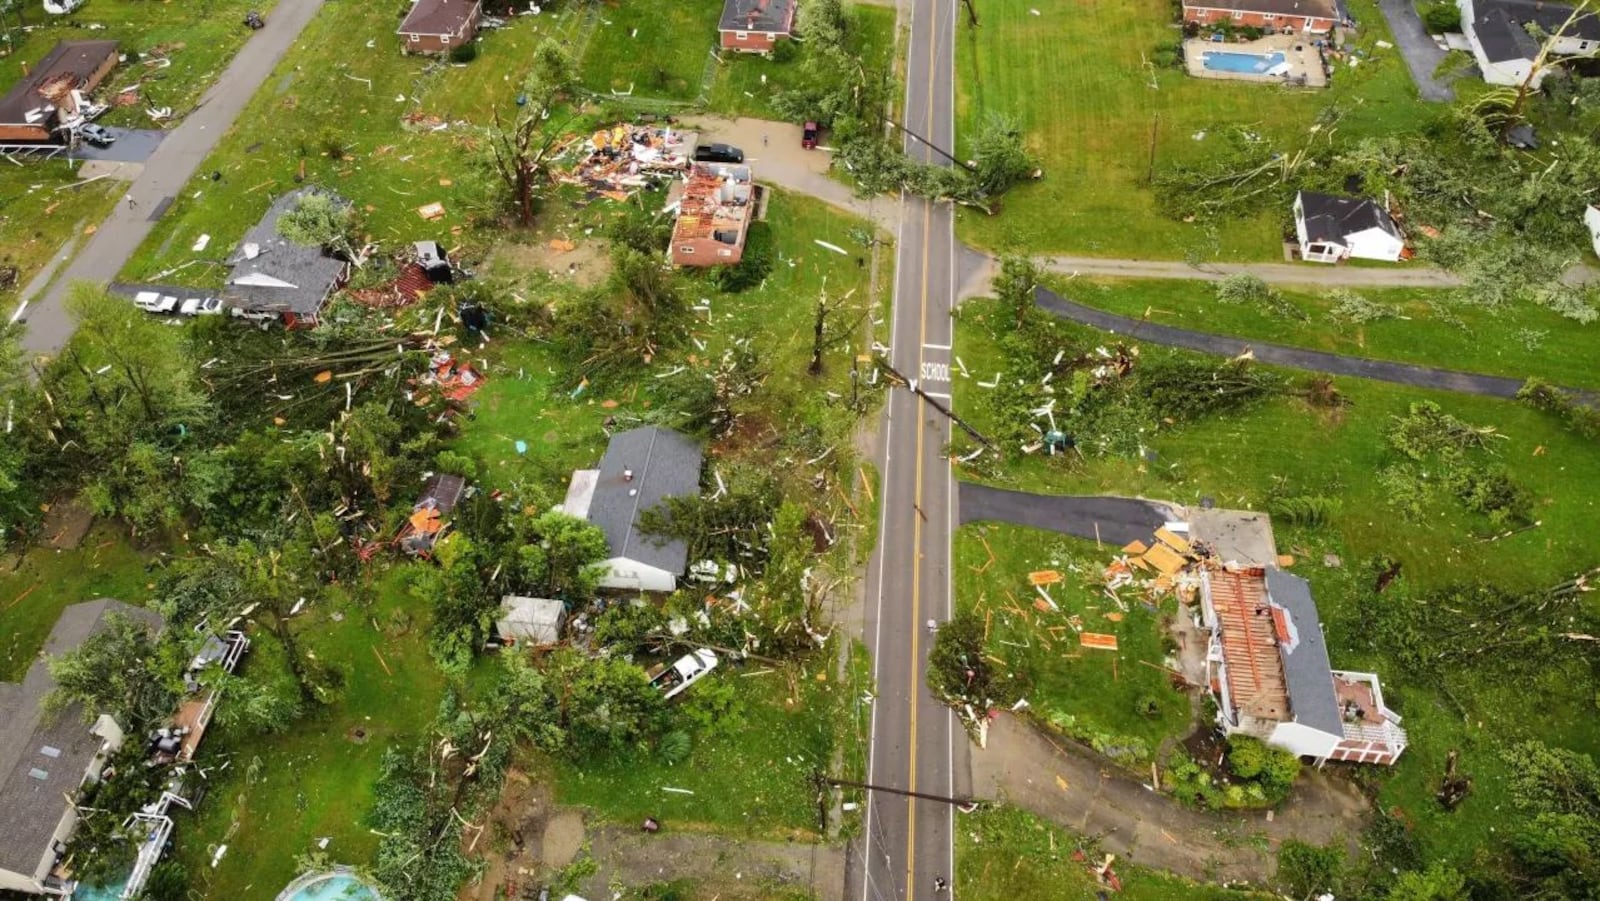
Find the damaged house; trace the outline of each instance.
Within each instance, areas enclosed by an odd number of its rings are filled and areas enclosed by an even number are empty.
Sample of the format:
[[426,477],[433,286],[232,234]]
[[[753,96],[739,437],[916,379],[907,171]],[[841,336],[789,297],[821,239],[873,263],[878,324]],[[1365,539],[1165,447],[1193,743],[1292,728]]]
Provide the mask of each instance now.
[[681,266],[706,266],[738,263],[742,258],[751,220],[755,211],[756,191],[750,168],[742,165],[717,165],[698,163],[693,165],[682,187],[674,186],[675,201],[669,198],[669,206],[676,202],[678,213],[669,250],[671,262]]
[[1367,198],[1337,196],[1300,190],[1293,203],[1293,214],[1300,257],[1311,262],[1337,263],[1350,258],[1397,262],[1405,253],[1405,241],[1399,227],[1384,205]]
[[125,741],[124,729],[110,716],[102,713],[91,724],[78,703],[51,715],[44,710],[44,701],[56,686],[48,667],[49,659],[74,650],[106,628],[109,615],[119,613],[157,632],[163,624],[158,614],[107,598],[66,606],[48,637],[41,657],[32,664],[21,683],[0,683],[0,813],[0,891],[68,896],[75,887],[62,857],[76,827],[79,811],[75,805],[80,789],[100,779],[108,761]]
[[118,42],[110,40],[60,41],[45,57],[0,99],[0,144],[65,144],[64,129],[80,119],[80,110],[88,105],[86,96],[98,87],[119,61]]
[[1485,82],[1492,85],[1519,86],[1528,81],[1534,91],[1540,88],[1550,67],[1534,68],[1543,44],[1534,31],[1551,38],[1550,55],[1556,59],[1592,56],[1600,51],[1600,16],[1589,10],[1575,17],[1576,7],[1539,0],[1458,0],[1462,28]]
[[745,52],[770,53],[778,41],[792,37],[797,5],[796,0],[725,0],[719,24],[719,41],[721,49]]
[[669,498],[695,496],[699,491],[703,457],[701,447],[683,434],[655,425],[613,434],[598,469],[575,471],[562,510],[567,514],[588,520],[604,532],[611,552],[600,587],[659,592],[673,592],[686,568],[688,549],[684,540],[643,533],[640,526],[641,515]]
[[279,234],[278,221],[284,214],[294,209],[304,195],[318,192],[317,188],[303,188],[278,197],[259,221],[244,237],[230,262],[231,268],[222,296],[225,306],[236,314],[277,317],[289,328],[314,327],[327,300],[347,280],[350,264],[328,254],[321,246],[301,245]]
[[421,495],[395,540],[396,545],[412,556],[430,558],[434,548],[443,537],[449,526],[448,517],[466,493],[466,480],[461,476],[446,474],[435,474],[428,479]]
[[433,54],[446,53],[473,40],[476,36],[482,17],[482,0],[416,0],[396,32],[403,39],[402,48],[405,53],[418,53]]
[[1408,740],[1399,715],[1386,708],[1377,674],[1333,670],[1317,610],[1306,580],[1278,569],[1231,567],[1201,571],[1201,624],[1211,632],[1206,661],[1208,687],[1217,704],[1217,725],[1228,735],[1243,733],[1320,764],[1329,760],[1392,765],[1405,749]]

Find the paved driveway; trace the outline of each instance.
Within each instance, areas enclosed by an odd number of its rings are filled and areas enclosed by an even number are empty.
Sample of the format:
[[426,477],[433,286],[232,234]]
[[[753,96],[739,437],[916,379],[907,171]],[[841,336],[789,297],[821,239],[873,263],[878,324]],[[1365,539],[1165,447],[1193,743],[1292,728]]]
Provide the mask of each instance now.
[[1454,90],[1447,84],[1434,79],[1433,73],[1446,54],[1427,33],[1412,0],[1379,0],[1379,6],[1423,100],[1434,102],[1451,102],[1454,98]]
[[1016,491],[963,482],[959,486],[959,519],[962,525],[979,521],[997,521],[1043,529],[1092,540],[1096,539],[1120,546],[1135,540],[1148,540],[1155,530],[1173,517],[1173,511],[1164,505],[1139,499],[1107,496],[1055,496]]
[[107,126],[106,130],[115,135],[117,139],[110,147],[100,148],[83,141],[73,155],[77,158],[84,160],[143,163],[154,153],[165,135],[164,131],[149,129],[132,129]]

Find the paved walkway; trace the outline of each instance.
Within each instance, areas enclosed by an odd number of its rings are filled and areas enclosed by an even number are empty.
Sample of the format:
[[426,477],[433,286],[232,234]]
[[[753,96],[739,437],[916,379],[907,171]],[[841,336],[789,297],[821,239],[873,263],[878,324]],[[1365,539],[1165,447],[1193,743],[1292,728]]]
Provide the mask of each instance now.
[[958,510],[960,525],[983,521],[997,521],[1043,529],[1087,539],[1104,541],[1118,547],[1135,540],[1147,540],[1163,523],[1175,518],[1175,512],[1165,505],[1138,499],[1109,496],[1056,496],[1017,491],[960,481]]
[[1045,288],[1035,287],[1035,302],[1040,308],[1066,319],[1155,344],[1177,347],[1230,357],[1249,351],[1260,362],[1308,371],[1372,379],[1416,387],[1503,398],[1514,398],[1523,384],[1523,380],[1346,356],[1183,329],[1141,321],[1091,308],[1066,299]]
[[323,0],[280,0],[264,28],[252,35],[191,114],[162,140],[127,193],[42,298],[35,299],[27,309],[23,347],[31,354],[49,356],[60,350],[71,336],[73,325],[63,303],[70,284],[82,280],[105,284],[115,278],[155,225],[166,204],[178,194],[319,9]]
[[1451,102],[1456,95],[1449,84],[1434,79],[1433,74],[1447,53],[1440,49],[1426,30],[1412,0],[1379,0],[1379,7],[1390,28],[1402,56],[1422,99],[1431,102]]
[[[1320,845],[1338,841],[1354,849],[1354,839],[1364,825],[1369,803],[1352,784],[1311,768],[1305,769],[1291,797],[1269,821],[1265,811],[1204,813],[1188,808],[1126,776],[1113,764],[1099,762],[1090,752],[1051,738],[1007,713],[992,723],[986,749],[972,751],[974,788],[979,797],[1006,801],[1085,836],[1099,838],[1103,850],[1135,863],[1210,882],[1235,880],[1264,881],[1274,873],[1277,846],[1287,838]],[[1263,836],[1267,847],[1250,839]]]
[[1052,256],[1037,261],[1047,271],[1071,275],[1110,277],[1219,281],[1231,275],[1242,273],[1254,275],[1269,283],[1329,287],[1410,287],[1433,288],[1457,287],[1465,283],[1460,278],[1443,270],[1412,263],[1402,263],[1376,268],[1306,263],[1211,263],[1195,266],[1183,261],[1139,260],[1068,256]]

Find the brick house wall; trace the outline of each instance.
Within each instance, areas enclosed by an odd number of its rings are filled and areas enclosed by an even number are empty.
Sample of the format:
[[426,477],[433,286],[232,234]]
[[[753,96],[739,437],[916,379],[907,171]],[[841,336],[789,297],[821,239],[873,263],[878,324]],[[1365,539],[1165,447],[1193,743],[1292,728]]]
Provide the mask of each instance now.
[[743,237],[736,245],[730,245],[710,237],[691,239],[674,239],[671,248],[671,260],[677,266],[701,266],[728,265],[741,262],[743,249]]
[[468,18],[454,34],[430,34],[399,32],[402,40],[402,49],[404,53],[435,54],[442,54],[469,42],[476,36],[481,16],[481,4],[475,4]]
[[771,52],[779,37],[778,33],[755,31],[742,31],[722,30],[720,34],[722,48],[741,52],[764,53]]
[[1333,19],[1324,17],[1278,14],[1190,6],[1186,4],[1183,9],[1185,21],[1202,25],[1227,24],[1237,27],[1251,27],[1279,31],[1284,30],[1323,33],[1331,31],[1335,24]]

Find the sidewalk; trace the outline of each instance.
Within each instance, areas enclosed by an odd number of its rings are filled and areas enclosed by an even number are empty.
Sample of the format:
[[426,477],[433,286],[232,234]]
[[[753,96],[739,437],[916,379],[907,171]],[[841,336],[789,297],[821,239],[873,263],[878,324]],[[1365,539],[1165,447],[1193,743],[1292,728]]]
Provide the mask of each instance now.
[[51,356],[65,345],[75,328],[63,305],[69,286],[76,281],[107,283],[114,279],[154,227],[166,205],[176,197],[319,9],[323,0],[281,0],[264,28],[251,37],[200,102],[197,108],[161,142],[123,198],[69,265],[57,277],[45,296],[31,299],[25,317],[24,349],[32,355]]

